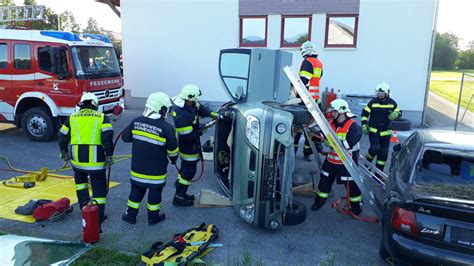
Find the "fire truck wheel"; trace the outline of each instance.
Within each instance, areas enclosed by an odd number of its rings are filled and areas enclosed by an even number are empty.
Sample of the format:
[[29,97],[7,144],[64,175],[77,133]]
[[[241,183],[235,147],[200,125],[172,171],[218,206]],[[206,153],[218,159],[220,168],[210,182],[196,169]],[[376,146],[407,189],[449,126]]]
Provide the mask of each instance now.
[[28,110],[23,114],[21,122],[22,127],[24,131],[32,140],[39,141],[47,141],[51,139],[54,133],[54,124],[52,118],[48,113],[46,109],[42,107],[36,107]]
[[294,200],[292,205],[287,207],[287,209],[284,213],[283,218],[283,224],[286,225],[296,225],[301,223],[305,220],[307,215],[306,206],[302,203]]

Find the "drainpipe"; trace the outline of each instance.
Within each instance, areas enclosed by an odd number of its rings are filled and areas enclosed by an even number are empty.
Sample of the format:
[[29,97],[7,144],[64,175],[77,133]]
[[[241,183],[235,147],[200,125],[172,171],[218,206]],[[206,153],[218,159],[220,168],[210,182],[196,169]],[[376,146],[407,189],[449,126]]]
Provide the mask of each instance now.
[[432,37],[430,51],[429,62],[427,72],[427,77],[425,91],[425,96],[423,109],[422,116],[422,121],[421,125],[423,126],[425,124],[426,114],[426,110],[429,94],[429,90],[431,73],[432,65],[434,50],[436,35],[436,29],[438,16],[439,8],[439,4],[440,0],[436,0],[435,5],[435,11],[433,27],[432,32]]

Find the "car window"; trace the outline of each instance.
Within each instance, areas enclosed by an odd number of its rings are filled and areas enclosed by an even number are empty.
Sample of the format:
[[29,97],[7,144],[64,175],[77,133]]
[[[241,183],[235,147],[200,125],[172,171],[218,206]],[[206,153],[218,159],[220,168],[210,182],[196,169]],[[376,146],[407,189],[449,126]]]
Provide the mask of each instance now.
[[459,150],[451,148],[429,147],[430,146],[423,148],[423,154],[418,161],[417,171],[415,177],[415,183],[419,184],[434,183],[464,185],[470,186],[474,189],[474,156],[473,151]]
[[28,44],[15,44],[14,47],[14,67],[17,69],[29,70],[31,67],[31,56],[30,45]]
[[7,44],[5,43],[0,43],[0,69],[2,69],[7,68],[8,62],[8,53]]
[[412,171],[415,164],[417,154],[416,152],[419,141],[419,138],[417,134],[412,134],[402,146],[401,151],[400,149],[398,157],[400,176],[404,182],[408,182],[411,176]]
[[50,47],[41,47],[39,48],[38,49],[38,58],[39,68],[44,71],[49,72],[51,72],[51,58]]
[[250,54],[246,53],[222,53],[220,60],[220,71],[223,82],[230,94],[237,99],[247,94],[247,89],[249,74],[250,58]]

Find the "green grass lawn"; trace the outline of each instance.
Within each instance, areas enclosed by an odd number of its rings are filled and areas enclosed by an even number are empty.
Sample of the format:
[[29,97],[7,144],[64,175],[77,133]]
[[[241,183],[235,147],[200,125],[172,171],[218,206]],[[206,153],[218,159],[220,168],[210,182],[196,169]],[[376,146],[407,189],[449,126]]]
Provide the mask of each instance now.
[[101,265],[137,265],[140,261],[140,256],[136,255],[137,256],[131,256],[115,251],[107,249],[101,248],[93,248],[80,257],[70,265],[74,266],[78,266]]
[[462,75],[462,72],[467,72],[465,73],[474,75],[474,69],[468,69],[466,70],[432,70],[431,77],[432,78],[457,78],[461,79]]
[[[460,78],[461,80],[462,71],[433,71],[431,77],[444,78],[459,78],[459,81],[453,80],[430,80],[430,91],[431,91],[456,104],[458,103],[459,96],[459,92],[461,83]],[[471,96],[474,92],[474,80],[466,80],[465,79],[463,89],[463,94],[461,98],[461,106],[466,107],[469,101]],[[474,98],[469,107],[470,111],[474,111]],[[473,79],[474,79],[474,70],[466,70],[466,72],[473,74]]]

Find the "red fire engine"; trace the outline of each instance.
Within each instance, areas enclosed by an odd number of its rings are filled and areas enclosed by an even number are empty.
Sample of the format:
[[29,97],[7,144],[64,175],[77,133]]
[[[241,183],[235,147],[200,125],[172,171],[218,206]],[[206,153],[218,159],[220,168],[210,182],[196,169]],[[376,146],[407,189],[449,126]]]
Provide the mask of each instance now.
[[95,34],[76,34],[68,32],[0,29],[0,122],[14,123],[17,127],[21,127],[31,139],[39,141],[47,141],[55,134],[64,118],[72,114],[83,93],[92,92],[98,97],[100,105],[98,110],[107,114],[113,112],[114,108],[123,107],[124,101],[123,81],[118,60],[110,40],[106,36]]

